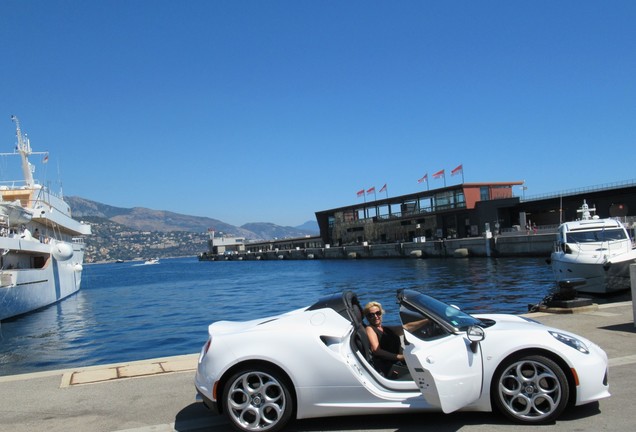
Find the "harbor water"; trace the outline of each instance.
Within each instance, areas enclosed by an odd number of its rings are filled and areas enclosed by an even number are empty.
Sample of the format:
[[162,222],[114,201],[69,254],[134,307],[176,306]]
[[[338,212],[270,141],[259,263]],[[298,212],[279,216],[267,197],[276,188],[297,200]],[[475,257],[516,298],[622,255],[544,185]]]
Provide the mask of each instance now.
[[148,265],[136,262],[84,265],[81,291],[59,303],[29,314],[1,322],[0,327],[0,376],[196,353],[207,338],[207,325],[216,320],[245,320],[268,316],[307,306],[322,296],[349,289],[357,292],[362,302],[377,300],[384,304],[387,323],[398,323],[395,291],[404,287],[430,294],[470,312],[523,313],[546,296],[554,287],[551,270],[542,258],[402,259],[351,260],[199,262],[195,257],[161,260],[160,264]]

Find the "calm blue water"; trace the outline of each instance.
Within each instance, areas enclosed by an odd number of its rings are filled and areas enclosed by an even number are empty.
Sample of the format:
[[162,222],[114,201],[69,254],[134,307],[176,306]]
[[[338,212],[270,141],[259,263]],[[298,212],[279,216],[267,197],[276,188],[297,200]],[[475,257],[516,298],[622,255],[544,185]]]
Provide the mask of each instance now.
[[0,375],[4,375],[137,360],[198,352],[205,341],[208,323],[218,320],[240,320],[268,316],[309,305],[322,296],[347,289],[356,290],[363,303],[372,299],[381,302],[386,310],[388,323],[397,323],[396,288],[412,288],[453,303],[470,312],[524,313],[529,305],[539,302],[553,287],[552,273],[543,258],[503,259],[435,259],[413,260],[406,259],[341,261],[321,260],[309,261],[199,262],[194,258],[161,260],[160,265],[142,265],[134,263],[86,265],[83,274],[82,289],[75,295],[47,308],[0,324]]

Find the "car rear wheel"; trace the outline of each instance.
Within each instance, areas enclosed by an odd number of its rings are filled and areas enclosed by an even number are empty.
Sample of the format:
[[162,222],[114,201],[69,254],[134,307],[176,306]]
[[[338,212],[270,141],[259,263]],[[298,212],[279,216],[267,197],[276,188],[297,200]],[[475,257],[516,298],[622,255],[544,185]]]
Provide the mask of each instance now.
[[274,432],[284,428],[291,418],[294,404],[287,382],[278,371],[266,367],[258,367],[239,371],[228,380],[228,384],[225,388],[223,394],[224,411],[235,428],[242,431],[255,432]]
[[548,358],[538,355],[533,355],[509,360],[500,366],[493,379],[492,397],[494,406],[507,417],[519,423],[532,424],[547,423],[553,421],[560,415],[567,405],[569,397],[569,388],[568,381],[561,367]]

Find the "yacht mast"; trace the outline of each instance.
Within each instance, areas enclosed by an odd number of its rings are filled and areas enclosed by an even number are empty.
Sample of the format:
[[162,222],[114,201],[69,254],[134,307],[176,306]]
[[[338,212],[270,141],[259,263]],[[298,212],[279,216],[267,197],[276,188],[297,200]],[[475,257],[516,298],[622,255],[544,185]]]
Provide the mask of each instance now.
[[29,138],[25,135],[22,134],[18,118],[13,114],[11,118],[16,125],[17,146],[17,150],[20,154],[22,162],[22,169],[25,182],[27,187],[31,188],[34,184],[33,173],[33,167],[29,161],[28,157],[32,152]]

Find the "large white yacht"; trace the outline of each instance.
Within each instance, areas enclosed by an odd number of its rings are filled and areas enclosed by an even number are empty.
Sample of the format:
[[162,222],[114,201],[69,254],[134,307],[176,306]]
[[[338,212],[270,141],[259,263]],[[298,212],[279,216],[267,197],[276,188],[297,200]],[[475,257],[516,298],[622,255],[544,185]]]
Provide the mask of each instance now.
[[0,182],[0,320],[23,314],[59,301],[79,290],[81,281],[84,252],[84,236],[92,234],[90,225],[73,219],[69,205],[62,198],[34,180],[35,165],[28,160],[30,156],[45,164],[48,160],[48,152],[32,152],[28,137],[22,133],[18,119],[12,115],[16,128],[17,142],[13,153],[0,153],[1,158],[20,158],[23,179]]
[[625,227],[620,221],[610,218],[601,219],[596,215],[591,215],[596,211],[584,201],[582,208],[578,210],[581,214],[581,219],[564,223],[559,226],[555,248],[550,257],[551,264],[557,283],[569,280],[585,280],[584,284],[576,286],[576,291],[598,294],[605,294],[630,289],[630,283],[629,265],[636,262],[636,251]]

